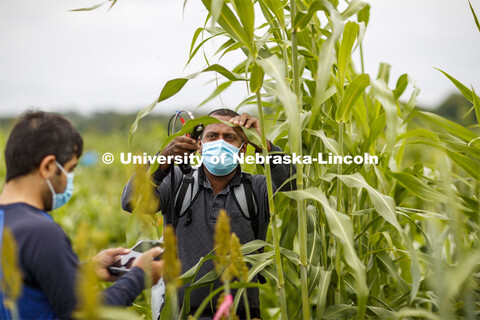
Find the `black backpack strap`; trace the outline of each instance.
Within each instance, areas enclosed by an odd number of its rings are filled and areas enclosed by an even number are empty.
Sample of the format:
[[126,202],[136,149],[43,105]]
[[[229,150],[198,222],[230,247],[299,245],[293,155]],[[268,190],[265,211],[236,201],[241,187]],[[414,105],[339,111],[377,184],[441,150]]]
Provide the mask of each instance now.
[[[178,222],[178,217],[180,216],[182,207],[189,188],[189,186],[192,191],[193,189],[192,185],[195,183],[193,176],[193,172],[188,173],[190,174],[183,175],[182,180],[182,182],[177,193],[175,197],[175,202],[174,204],[175,212],[174,226],[175,228]],[[186,201],[191,201],[191,193],[189,194],[190,198]]]
[[[258,239],[259,227],[259,223],[258,216],[256,208],[254,196],[252,190],[252,184],[251,180],[252,178],[250,174],[246,173],[242,173],[242,183],[244,191],[250,219],[252,229],[254,233],[256,239]],[[257,274],[257,279],[261,284],[265,284],[266,280],[261,274]]]
[[194,169],[188,174],[183,175],[181,184],[179,187],[175,197],[175,212],[176,220],[175,227],[178,222],[178,218],[187,213],[187,219],[185,225],[189,225],[192,221],[192,212],[191,208],[197,197],[199,193],[198,176],[198,169]]
[[255,199],[253,195],[252,188],[251,175],[247,173],[242,173],[242,182],[246,203],[248,209],[248,213],[253,231],[256,239],[258,239],[259,228],[259,224],[258,215],[256,211]]

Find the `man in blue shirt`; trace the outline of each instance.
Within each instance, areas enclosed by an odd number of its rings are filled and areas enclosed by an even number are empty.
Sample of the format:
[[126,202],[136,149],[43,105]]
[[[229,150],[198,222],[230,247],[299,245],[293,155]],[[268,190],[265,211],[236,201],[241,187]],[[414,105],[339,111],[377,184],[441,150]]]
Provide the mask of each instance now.
[[[11,229],[18,249],[18,260],[23,278],[23,290],[18,301],[18,311],[21,319],[42,319],[71,318],[74,310],[78,307],[75,286],[79,262],[69,239],[60,226],[54,222],[48,212],[61,206],[67,202],[73,193],[73,171],[83,150],[83,140],[78,132],[69,121],[58,115],[41,112],[28,112],[21,117],[11,132],[5,148],[6,172],[6,183],[0,197],[0,237],[5,227]],[[146,269],[154,284],[159,279],[164,262],[151,260],[160,254],[160,248],[153,248],[135,261],[131,270],[102,293],[104,303],[110,305],[129,306],[144,288]],[[94,257],[95,271],[100,280],[113,281],[117,279],[109,274],[106,268],[116,260],[120,255],[128,253],[127,249],[117,248],[103,251]],[[0,299],[0,319],[9,318],[9,313]],[[2,291],[1,299],[5,298]]]

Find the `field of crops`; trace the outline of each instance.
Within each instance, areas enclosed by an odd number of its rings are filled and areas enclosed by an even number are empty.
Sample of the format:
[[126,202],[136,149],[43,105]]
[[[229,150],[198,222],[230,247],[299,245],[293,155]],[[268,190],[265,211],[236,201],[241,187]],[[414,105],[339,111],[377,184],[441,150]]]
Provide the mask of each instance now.
[[[202,0],[209,13],[204,27],[200,26],[192,39],[191,58],[200,53],[202,46],[212,38],[219,38],[217,56],[209,57],[210,66],[199,72],[217,74],[218,89],[211,96],[216,96],[236,82],[244,84],[251,94],[238,107],[248,104],[257,106],[257,114],[265,130],[260,137],[247,130],[249,138],[265,146],[267,138],[287,152],[302,155],[332,154],[337,155],[362,155],[366,153],[378,156],[379,164],[297,164],[297,191],[277,192],[274,198],[269,184],[271,222],[266,242],[257,241],[242,246],[243,259],[249,265],[248,280],[260,273],[268,282],[260,287],[262,319],[378,319],[405,318],[452,319],[456,318],[477,319],[480,315],[480,141],[479,137],[480,99],[473,90],[446,73],[438,75],[449,78],[470,103],[477,120],[476,124],[467,128],[434,114],[416,109],[417,86],[407,74],[390,80],[388,65],[380,64],[378,74],[367,74],[352,62],[352,55],[361,53],[363,35],[368,29],[369,5],[362,1],[337,1],[233,0],[229,2]],[[76,172],[74,197],[65,207],[53,213],[54,219],[64,227],[81,259],[86,259],[99,249],[119,245],[131,245],[140,237],[159,237],[163,232],[161,217],[143,215],[151,206],[146,200],[131,217],[120,208],[120,191],[136,167],[119,164],[105,165],[99,159],[104,152],[118,153],[130,151],[154,154],[169,141],[162,125],[143,125],[142,118],[148,116],[155,106],[179,92],[188,81],[195,81],[194,75],[168,81],[156,101],[139,113],[133,130],[107,134],[85,133],[86,151],[96,151],[97,161],[81,163]],[[177,282],[169,280],[167,306],[161,318],[184,317],[182,311],[173,307]],[[91,293],[96,285],[94,281],[81,292],[86,299],[85,312],[94,316],[98,310]],[[132,310],[141,317],[150,318],[149,293],[140,297]],[[233,66],[223,66],[217,57],[239,51],[245,57]],[[184,283],[195,285],[210,285],[212,279],[195,279],[190,273],[181,277]],[[251,173],[263,173],[270,177],[270,165],[245,167]],[[192,121],[179,134],[183,134],[196,123],[212,123],[212,118],[203,117]],[[225,286],[247,287],[247,283],[228,278]],[[3,150],[7,130],[0,132],[0,146]],[[0,166],[0,180],[4,178],[4,162]],[[127,142],[133,137],[132,148]]]

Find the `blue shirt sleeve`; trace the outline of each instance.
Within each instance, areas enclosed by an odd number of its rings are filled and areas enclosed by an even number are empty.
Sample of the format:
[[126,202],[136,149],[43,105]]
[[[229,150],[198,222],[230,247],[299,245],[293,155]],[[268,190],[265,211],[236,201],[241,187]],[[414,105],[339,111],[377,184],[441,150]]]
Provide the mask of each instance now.
[[[50,221],[41,226],[36,226],[36,232],[30,232],[28,245],[21,249],[21,258],[31,279],[35,280],[35,284],[44,294],[59,318],[71,318],[72,313],[77,306],[76,283],[78,275],[79,261],[72,248],[71,243],[61,227]],[[107,305],[130,306],[144,288],[144,272],[139,268],[135,267],[102,293],[103,300]]]

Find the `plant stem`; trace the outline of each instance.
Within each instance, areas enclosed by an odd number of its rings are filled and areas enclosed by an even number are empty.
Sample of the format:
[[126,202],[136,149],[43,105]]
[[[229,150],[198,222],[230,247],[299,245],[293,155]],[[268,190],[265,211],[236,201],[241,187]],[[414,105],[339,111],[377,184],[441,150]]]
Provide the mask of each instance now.
[[[344,122],[340,120],[339,125],[339,148],[338,146],[339,151],[339,155],[342,156],[343,154],[343,139],[344,141],[343,132]],[[341,207],[342,187],[342,183],[340,179],[337,179],[337,211],[341,212]],[[338,162],[337,167],[337,174],[340,175],[342,174],[342,164]]]
[[[299,266],[300,272],[302,303],[302,307],[303,319],[310,319],[310,306],[308,288],[307,265],[308,267],[307,254],[307,232],[306,213],[303,200],[299,200],[297,203],[300,252],[300,259],[301,265]],[[292,25],[292,32],[291,36],[292,50],[293,83],[295,95],[296,95],[299,115],[302,110],[298,56],[297,31],[293,26],[296,14],[296,5],[295,0],[290,0],[290,9]],[[303,180],[303,164],[297,164],[297,176],[296,181],[298,190],[304,189]],[[294,148],[293,152],[300,156],[303,154],[302,149],[302,133],[300,132],[297,142],[292,144]]]
[[[274,245],[275,261],[278,278],[277,286],[279,291],[279,295],[282,319],[288,319],[285,289],[285,283],[283,271],[283,267],[280,253],[279,238],[279,232],[277,226],[275,207],[273,196],[273,189],[271,172],[270,163],[266,162],[265,164],[265,168],[267,187],[269,202],[269,210],[272,228],[272,233]],[[265,124],[261,99],[260,91],[257,89],[256,96],[260,124],[263,148],[263,156],[266,157],[268,153],[268,144],[266,136]]]
[[[225,287],[225,298],[226,296],[231,294],[230,285],[229,281],[227,279],[224,283]],[[232,320],[230,310],[228,310],[228,320]]]
[[361,67],[361,71],[363,75],[365,72],[364,62],[363,49],[363,45],[364,44],[360,43],[360,55]]

